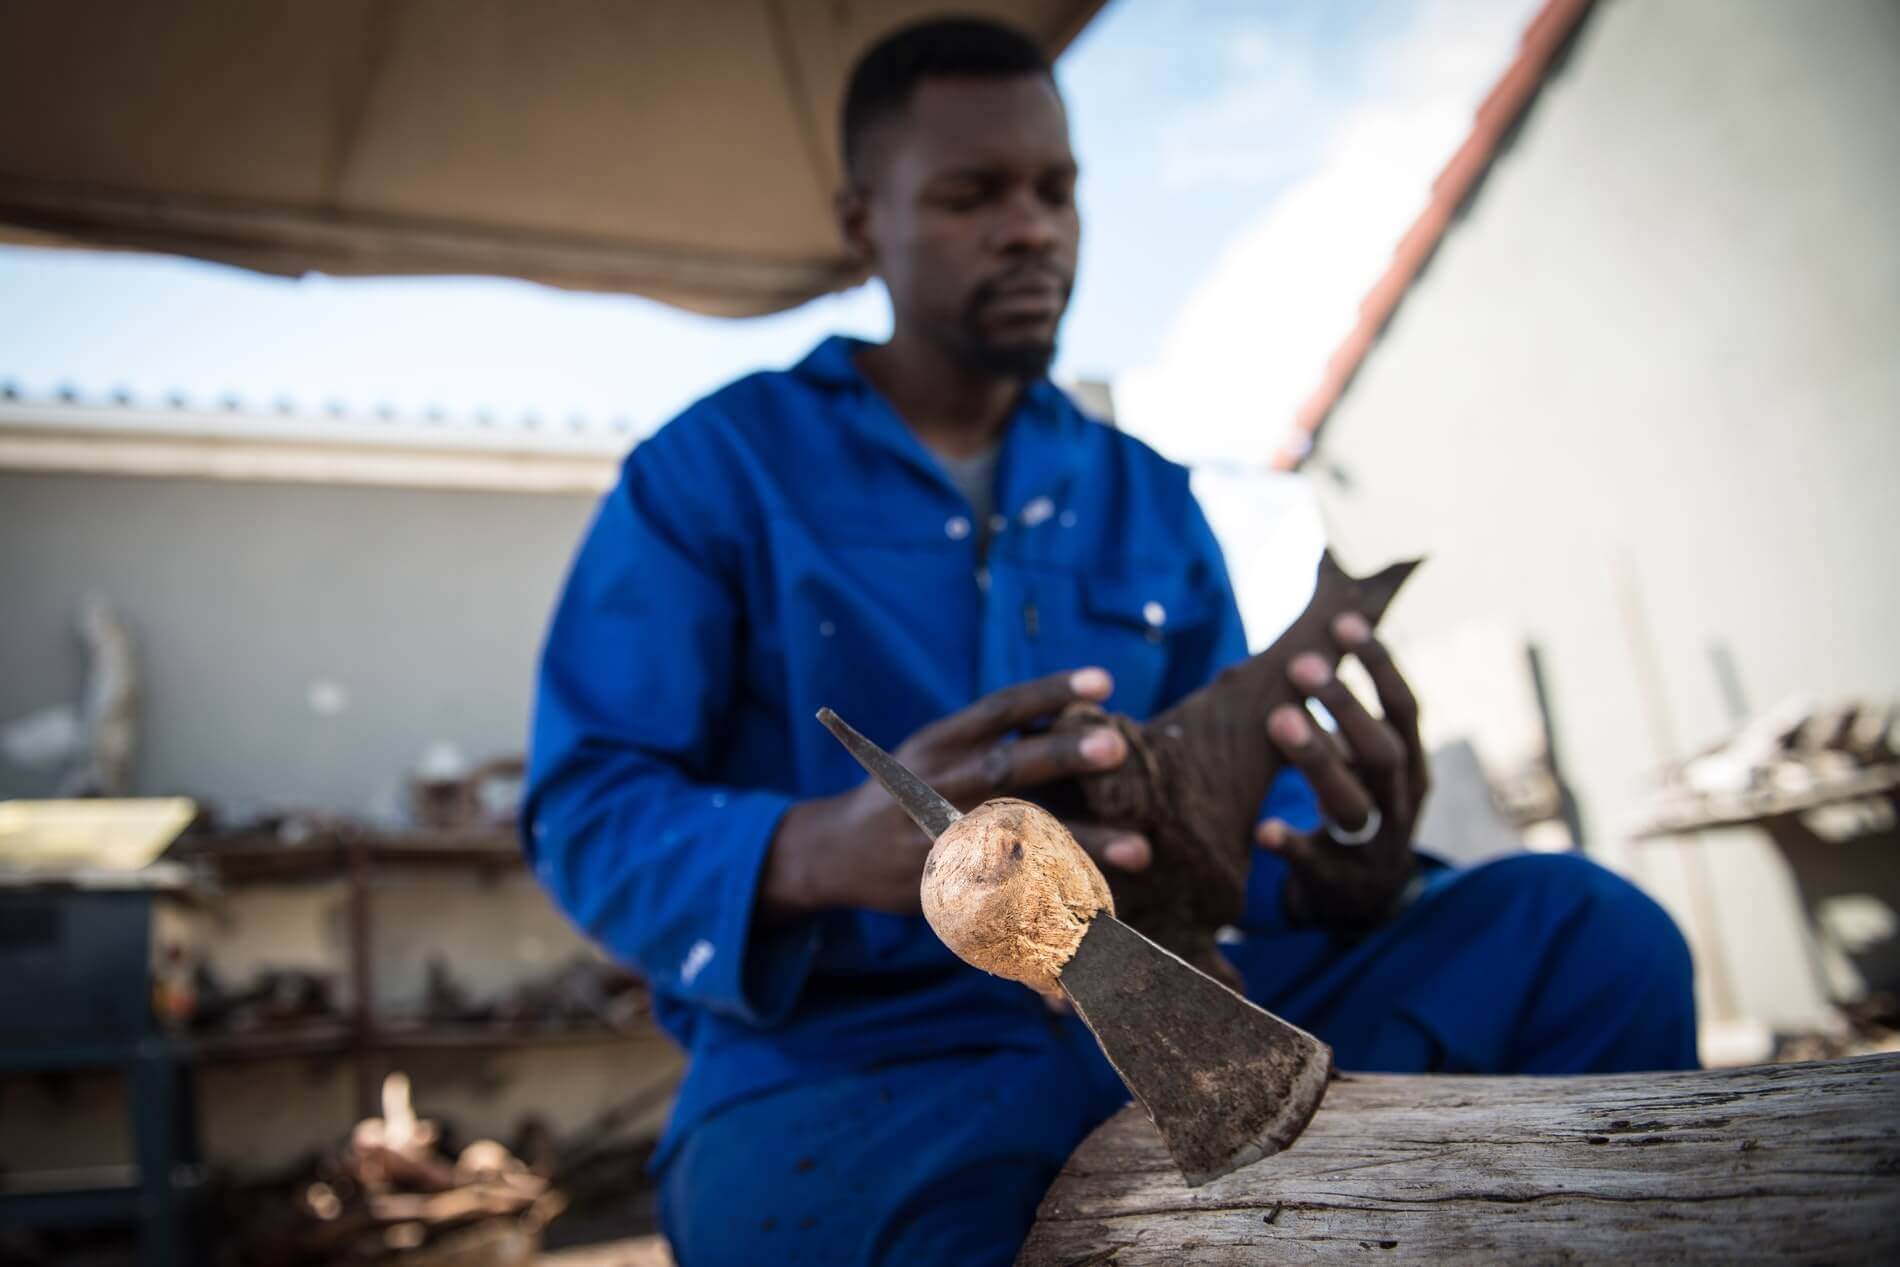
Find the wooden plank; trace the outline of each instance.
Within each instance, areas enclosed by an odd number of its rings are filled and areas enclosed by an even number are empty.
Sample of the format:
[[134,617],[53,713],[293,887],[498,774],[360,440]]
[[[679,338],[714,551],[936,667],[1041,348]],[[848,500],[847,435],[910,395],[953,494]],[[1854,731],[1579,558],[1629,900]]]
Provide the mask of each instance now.
[[506,874],[525,870],[520,844],[508,832],[418,832],[379,834],[344,834],[325,832],[296,843],[285,843],[268,836],[229,836],[215,840],[185,840],[167,856],[207,867],[226,887],[333,880],[347,877],[350,848],[365,849],[370,868],[437,868]]
[[577,1021],[533,1023],[466,1022],[462,1023],[415,1023],[386,1021],[379,1024],[374,1033],[374,1044],[386,1050],[480,1049],[543,1046],[609,1044],[631,1042],[655,1036],[660,1031],[645,1020],[638,1029],[622,1030],[598,1023]]
[[1562,1078],[1504,1078],[1350,1075],[1335,1083],[1308,1130],[1292,1148],[1196,1189],[1186,1187],[1145,1115],[1132,1105],[1085,1139],[1047,1193],[1018,1267],[1365,1262],[1900,1262],[1900,1054],[1846,1060],[1729,1070]]
[[[660,1033],[649,1021],[636,1029],[622,1030],[591,1022],[552,1022],[529,1024],[483,1022],[447,1023],[384,1021],[373,1027],[367,1045],[382,1051],[413,1050],[493,1049],[577,1045],[607,1045],[645,1040]],[[206,1031],[178,1040],[181,1054],[202,1064],[343,1055],[358,1047],[355,1026],[347,1019],[286,1024],[239,1031]]]
[[270,1026],[247,1030],[217,1030],[201,1032],[179,1040],[181,1051],[188,1058],[203,1063],[218,1063],[342,1055],[354,1049],[355,1037],[351,1025],[345,1020],[321,1020]]
[[1828,778],[1818,778],[1809,786],[1787,790],[1770,786],[1701,794],[1675,791],[1658,798],[1658,805],[1649,820],[1634,829],[1634,839],[1641,840],[1721,827],[1757,825],[1768,819],[1804,813],[1820,807],[1900,792],[1900,764],[1860,770]]

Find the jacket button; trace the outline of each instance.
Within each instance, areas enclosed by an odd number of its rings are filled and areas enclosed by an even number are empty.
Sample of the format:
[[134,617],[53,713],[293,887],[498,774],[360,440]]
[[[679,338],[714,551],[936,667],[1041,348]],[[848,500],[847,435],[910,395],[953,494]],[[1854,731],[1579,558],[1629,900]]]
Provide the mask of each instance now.
[[971,523],[966,517],[959,515],[950,518],[945,525],[946,535],[953,540],[961,540],[967,538],[971,531]]
[[1159,628],[1164,625],[1166,618],[1166,611],[1163,605],[1157,601],[1150,600],[1143,605],[1142,615],[1147,624],[1155,628]]

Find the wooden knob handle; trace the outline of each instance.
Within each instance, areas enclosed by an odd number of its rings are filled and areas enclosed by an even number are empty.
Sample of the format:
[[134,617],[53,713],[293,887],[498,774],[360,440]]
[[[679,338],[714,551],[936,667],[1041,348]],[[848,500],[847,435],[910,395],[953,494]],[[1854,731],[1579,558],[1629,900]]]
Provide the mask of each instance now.
[[1057,990],[1060,971],[1069,962],[1093,918],[1100,912],[1114,913],[1111,894],[1100,870],[1059,821],[1040,807],[1014,798],[992,799],[956,821],[939,836],[925,863],[921,891],[924,915],[939,937],[963,960],[990,973],[1018,981],[1046,994]]

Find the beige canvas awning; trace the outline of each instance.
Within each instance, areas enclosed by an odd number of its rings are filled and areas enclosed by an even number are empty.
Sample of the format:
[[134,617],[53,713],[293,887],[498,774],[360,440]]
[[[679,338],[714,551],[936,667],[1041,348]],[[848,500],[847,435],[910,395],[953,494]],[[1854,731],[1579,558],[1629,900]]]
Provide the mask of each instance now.
[[[850,282],[828,210],[839,167],[834,130],[844,77],[857,53],[897,25],[945,8],[922,0],[173,0],[10,0],[0,6],[0,241],[122,247],[176,253],[281,274],[497,274],[581,289],[634,292],[702,312],[745,316],[780,310]],[[1099,8],[1101,0],[965,0],[950,9],[1009,18],[1059,52]]]

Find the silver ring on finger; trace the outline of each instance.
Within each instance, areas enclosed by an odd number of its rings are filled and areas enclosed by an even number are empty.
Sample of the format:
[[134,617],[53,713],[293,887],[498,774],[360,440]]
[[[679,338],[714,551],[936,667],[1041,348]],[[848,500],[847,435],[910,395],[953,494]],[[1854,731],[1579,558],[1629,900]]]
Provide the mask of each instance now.
[[1365,821],[1359,828],[1348,830],[1329,820],[1326,825],[1326,833],[1332,841],[1343,846],[1363,846],[1375,838],[1382,828],[1382,816],[1378,806],[1374,805],[1370,809]]
[[980,766],[980,775],[987,787],[993,790],[999,790],[1009,786],[1013,768],[1013,760],[1009,751],[1003,746],[996,746],[988,750],[983,756]]

